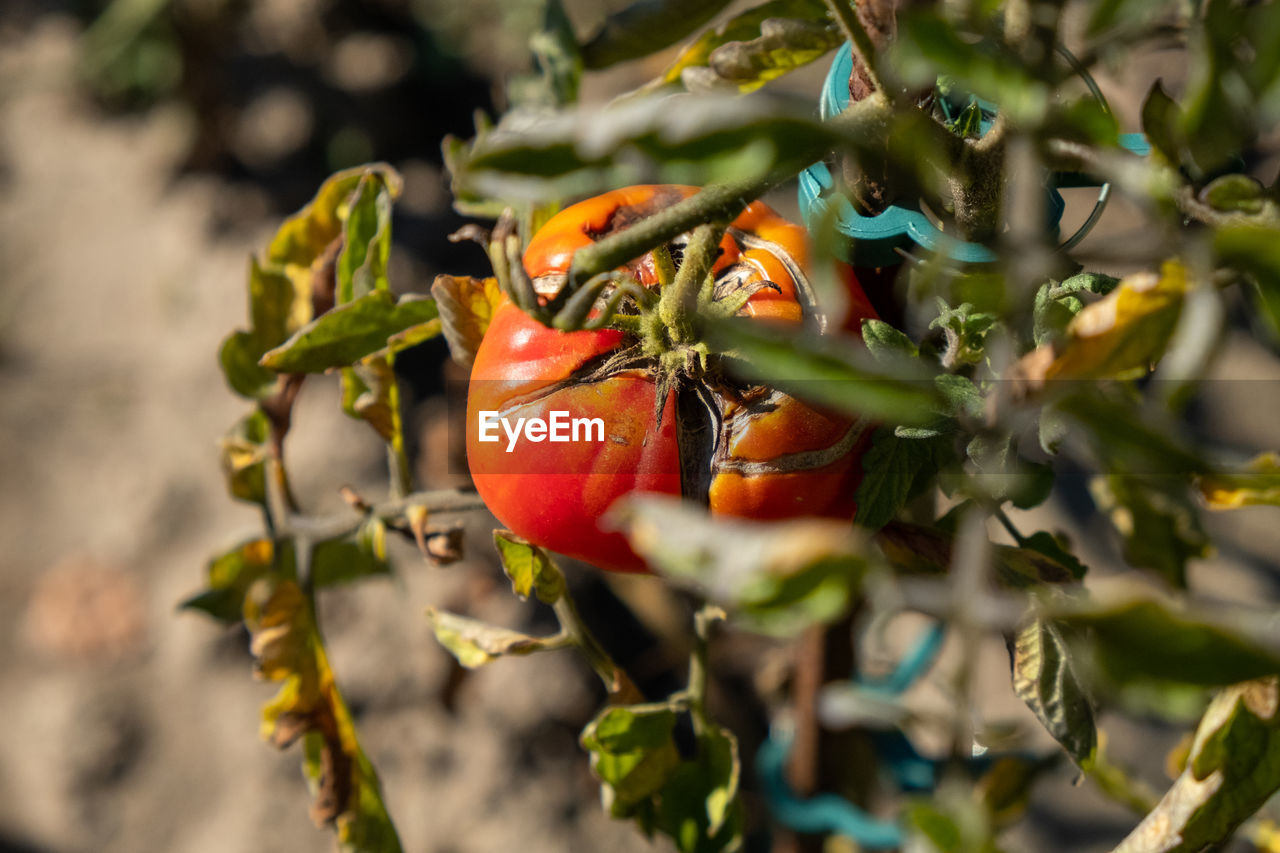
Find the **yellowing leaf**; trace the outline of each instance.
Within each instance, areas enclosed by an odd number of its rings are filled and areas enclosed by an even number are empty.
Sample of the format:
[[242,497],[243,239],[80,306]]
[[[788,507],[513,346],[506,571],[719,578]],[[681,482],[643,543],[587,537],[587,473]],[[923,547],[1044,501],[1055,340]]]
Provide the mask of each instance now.
[[465,668],[476,668],[505,655],[519,655],[561,646],[559,638],[538,638],[430,607],[427,612],[437,639]]
[[524,600],[531,594],[535,594],[540,601],[546,604],[554,604],[564,594],[565,582],[561,571],[543,550],[505,530],[496,530],[493,535],[503,566],[504,571],[512,582],[514,592]]
[[245,620],[251,635],[251,649],[257,660],[258,674],[265,679],[283,682],[278,694],[263,707],[262,737],[281,749],[301,738],[304,744],[304,771],[313,794],[312,817],[317,825],[334,827],[341,850],[351,853],[399,853],[401,846],[383,804],[377,774],[360,747],[349,711],[336,685],[309,600],[294,580],[280,577],[260,580],[251,590],[245,604]]
[[296,213],[286,219],[269,245],[267,256],[269,262],[291,268],[308,267],[323,254],[336,237],[341,236],[344,222],[350,210],[351,195],[367,176],[374,175],[387,186],[393,198],[399,195],[404,183],[395,170],[384,162],[349,169],[338,172],[328,178],[311,201]]
[[1172,259],[1162,266],[1160,273],[1144,272],[1128,276],[1104,298],[1083,308],[1068,324],[1064,338],[1054,346],[1043,346],[1027,354],[1019,363],[1016,374],[1032,388],[1038,388],[1047,380],[1136,378],[1147,373],[1163,354],[1176,326],[1190,285],[1185,266]]
[[[835,28],[815,22],[826,19],[826,6],[819,0],[772,0],[752,8],[705,32],[684,48],[659,79],[663,84],[679,83],[688,77],[685,70],[707,68],[717,78],[747,85],[742,91],[749,91],[794,68],[815,60],[839,44],[841,38]],[[763,66],[758,74],[733,74],[733,70],[747,68],[755,64]],[[724,71],[717,67],[717,54]]]
[[255,408],[251,413],[240,420],[219,442],[220,458],[230,493],[238,499],[261,504],[265,502],[265,462],[267,455],[266,443],[270,432],[270,421],[260,408]]
[[1199,478],[1198,483],[1200,493],[1209,509],[1218,510],[1236,509],[1244,506],[1257,505],[1280,506],[1280,455],[1273,451],[1262,454],[1251,460],[1240,472],[1209,475]]
[[1186,853],[1217,848],[1244,822],[1280,787],[1280,722],[1277,718],[1280,694],[1275,676],[1226,687],[1210,704],[1197,729],[1185,769],[1158,804],[1113,853]]
[[468,367],[472,364],[482,338],[502,297],[496,277],[481,279],[466,276],[438,275],[432,286],[431,293],[437,303],[445,337],[454,361]]

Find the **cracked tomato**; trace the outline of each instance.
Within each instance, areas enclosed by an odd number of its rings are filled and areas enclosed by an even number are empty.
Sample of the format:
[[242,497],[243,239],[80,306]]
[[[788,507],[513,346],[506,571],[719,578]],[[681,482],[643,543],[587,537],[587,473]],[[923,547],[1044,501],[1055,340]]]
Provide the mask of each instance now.
[[[495,311],[475,357],[468,393],[467,453],[474,484],[491,511],[514,532],[539,545],[614,571],[644,571],[645,565],[620,534],[602,529],[599,522],[616,499],[637,491],[686,496],[723,515],[763,519],[816,516],[851,519],[870,429],[866,422],[822,411],[774,389],[735,381],[718,371],[715,359],[664,379],[660,360],[636,336],[615,328],[567,332],[549,329],[505,300]],[[723,239],[712,272],[715,298],[749,294],[736,315],[756,320],[824,327],[805,273],[810,264],[806,232],[756,201],[734,221]],[[526,272],[541,296],[554,295],[563,284],[575,251],[697,191],[690,186],[638,186],[614,191],[569,207],[550,219],[532,239],[523,257]],[[647,289],[659,287],[656,262],[650,253],[622,269]],[[846,327],[875,314],[855,281]],[[677,260],[685,242],[676,240],[667,248]]]

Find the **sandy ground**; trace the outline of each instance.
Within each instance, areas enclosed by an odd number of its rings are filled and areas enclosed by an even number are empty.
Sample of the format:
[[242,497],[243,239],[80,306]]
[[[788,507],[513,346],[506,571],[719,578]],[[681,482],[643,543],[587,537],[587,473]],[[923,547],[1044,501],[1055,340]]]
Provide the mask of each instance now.
[[[225,498],[214,442],[246,407],[225,389],[214,357],[221,338],[244,321],[243,277],[248,255],[269,237],[271,223],[258,218],[215,238],[209,212],[227,204],[226,189],[210,178],[166,178],[188,142],[183,122],[163,111],[136,119],[102,120],[73,94],[65,78],[74,32],[53,18],[28,39],[0,46],[0,79],[20,72],[40,84],[7,89],[0,103],[0,260],[0,444],[0,543],[0,713],[7,735],[0,744],[0,848],[63,851],[268,851],[330,849],[330,840],[309,823],[297,751],[280,755],[256,739],[259,708],[275,689],[252,680],[243,634],[223,631],[199,615],[175,613],[176,603],[199,588],[206,558],[255,531],[257,513]],[[598,699],[589,674],[566,654],[493,666],[466,683],[454,715],[435,698],[450,670],[423,617],[424,606],[456,598],[466,569],[431,570],[404,548],[401,576],[326,597],[322,603],[335,661],[409,851],[648,849],[627,827],[607,820],[594,804],[594,787],[572,741]],[[337,413],[334,383],[316,382],[303,393],[290,450],[300,493],[314,508],[335,507],[343,482],[375,488],[383,479],[381,446],[367,428]],[[519,626],[532,609],[496,595],[489,617]]]
[[[225,389],[214,357],[222,336],[243,322],[245,258],[270,235],[271,221],[251,212],[232,232],[212,233],[211,212],[235,207],[237,195],[213,178],[167,178],[190,139],[180,116],[160,109],[141,118],[104,119],[77,98],[67,76],[75,31],[53,17],[23,41],[0,42],[0,82],[0,117],[0,622],[0,850],[209,853],[327,850],[331,841],[308,821],[297,750],[280,755],[256,739],[259,708],[275,689],[252,680],[244,636],[174,607],[199,587],[206,558],[256,530],[256,513],[225,498],[214,442],[246,407]],[[588,671],[566,654],[498,662],[465,682],[452,713],[438,699],[451,670],[422,615],[424,607],[465,597],[467,577],[492,571],[486,565],[429,570],[409,549],[399,549],[400,575],[323,596],[322,610],[335,664],[408,850],[456,853],[661,850],[602,814],[575,735],[600,700]],[[299,492],[313,509],[337,506],[337,486],[350,482],[375,494],[383,477],[381,448],[364,427],[337,414],[334,383],[314,381],[301,396],[290,452]],[[1053,849],[1069,836],[1075,850],[1107,850],[1126,830],[1132,819],[1063,771],[1037,793],[1035,817],[1014,839],[1013,849]],[[1235,596],[1275,593],[1246,568],[1274,562],[1280,538],[1263,510],[1212,522],[1233,534],[1231,550],[1196,574]],[[1266,447],[1275,429],[1233,417],[1230,400],[1206,414],[1243,447]],[[1280,379],[1261,352],[1233,343],[1222,377]],[[487,597],[479,615],[517,627],[539,618],[535,608],[503,594]],[[1007,671],[997,642],[981,677],[984,692],[1007,696]],[[1104,565],[1115,550],[1086,523],[1085,561]],[[1128,728],[1118,720],[1117,739],[1139,758]],[[1000,701],[999,712],[1026,715],[1016,702]],[[481,542],[490,524],[478,517],[470,522]],[[1059,514],[1029,520],[1047,526],[1068,521]]]

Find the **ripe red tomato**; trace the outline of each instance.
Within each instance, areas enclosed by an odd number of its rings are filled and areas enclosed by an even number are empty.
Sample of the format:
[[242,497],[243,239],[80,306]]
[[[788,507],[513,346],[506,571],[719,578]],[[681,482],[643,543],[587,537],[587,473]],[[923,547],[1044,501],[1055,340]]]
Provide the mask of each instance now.
[[[642,354],[636,338],[620,330],[562,332],[548,328],[505,301],[495,312],[475,357],[468,394],[467,443],[469,464],[476,487],[491,511],[516,533],[540,545],[614,571],[645,571],[645,565],[619,533],[602,531],[597,522],[617,499],[635,491],[687,496],[706,503],[714,514],[762,519],[815,516],[851,519],[855,511],[854,493],[861,478],[860,457],[871,435],[867,423],[818,410],[772,388],[748,386],[714,374],[678,383],[657,414],[657,361]],[[804,273],[810,265],[806,232],[757,201],[732,223],[713,269],[718,291],[765,280],[776,285],[756,292],[739,312],[740,316],[793,324],[815,320],[817,310]],[[562,284],[575,251],[697,191],[681,186],[636,186],[611,192],[561,210],[534,236],[524,255],[524,268],[541,293],[554,294]],[[851,286],[849,325],[876,315],[855,281]],[[625,268],[644,286],[657,287],[654,257],[646,255]],[[556,412],[560,412],[560,434],[572,440],[554,441]],[[574,437],[566,419],[579,419],[583,430]]]

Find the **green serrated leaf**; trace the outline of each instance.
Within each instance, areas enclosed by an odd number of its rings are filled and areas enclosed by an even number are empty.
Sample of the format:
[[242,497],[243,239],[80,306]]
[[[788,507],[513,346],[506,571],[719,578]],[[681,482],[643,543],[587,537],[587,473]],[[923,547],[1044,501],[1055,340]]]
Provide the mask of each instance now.
[[949,417],[965,417],[977,420],[983,416],[985,401],[977,385],[969,378],[956,374],[940,374],[934,378],[934,383],[944,403],[942,412]]
[[349,211],[349,198],[368,176],[376,176],[389,190],[393,196],[398,195],[402,180],[396,171],[383,162],[337,172],[328,178],[311,201],[296,213],[286,219],[269,245],[267,255],[268,263],[281,266],[288,273],[296,269],[310,269],[313,263],[327,251],[334,240],[342,236],[344,222]]
[[387,346],[388,338],[409,328],[433,323],[421,331],[428,337],[439,332],[438,312],[433,299],[409,295],[397,300],[388,290],[375,290],[331,310],[301,329],[282,345],[266,353],[261,360],[263,365],[279,372],[322,372],[333,368],[349,366],[368,355]]
[[494,530],[494,538],[505,573],[511,581],[515,594],[525,600],[533,593],[544,604],[553,604],[563,596],[565,589],[564,577],[558,567],[542,549],[506,530]]
[[1058,626],[1040,618],[1032,618],[1017,632],[1011,651],[1014,690],[1078,765],[1087,766],[1093,759],[1097,746],[1097,731],[1091,702],[1072,667],[1068,648]]
[[869,350],[879,361],[893,363],[895,359],[909,359],[918,357],[920,351],[907,335],[890,324],[878,319],[866,319],[862,321],[861,332],[862,340]]
[[580,739],[583,748],[589,752],[591,770],[602,783],[607,809],[615,816],[626,816],[637,806],[661,790],[681,760],[673,738],[677,714],[665,705],[647,706],[615,706],[607,708],[583,729]]
[[873,435],[872,444],[862,460],[864,474],[856,495],[857,504],[856,523],[871,530],[877,530],[889,522],[917,495],[925,490],[951,453],[952,440],[948,436],[940,435],[930,438],[901,437],[889,428],[882,427]]
[[542,27],[530,36],[530,48],[534,58],[535,65],[541,76],[541,96],[536,101],[554,106],[563,106],[577,102],[584,63],[574,29],[561,0],[547,0]]
[[1051,281],[1040,287],[1035,297],[1033,317],[1033,339],[1036,346],[1042,346],[1052,343],[1063,335],[1073,317],[1081,311],[1085,304],[1077,295],[1083,292],[1104,295],[1111,292],[1119,283],[1119,279],[1099,273],[1082,273],[1058,283]]

